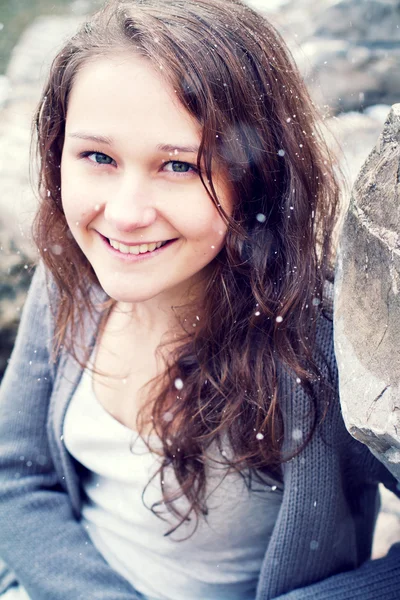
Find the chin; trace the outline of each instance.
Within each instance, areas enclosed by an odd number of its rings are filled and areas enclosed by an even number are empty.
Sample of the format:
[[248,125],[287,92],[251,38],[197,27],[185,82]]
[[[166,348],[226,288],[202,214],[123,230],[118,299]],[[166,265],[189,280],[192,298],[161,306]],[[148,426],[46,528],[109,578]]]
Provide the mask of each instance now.
[[131,303],[131,304],[143,302],[151,299],[158,295],[163,290],[151,290],[141,289],[138,285],[136,290],[131,287],[120,285],[116,285],[106,281],[99,279],[99,283],[108,296],[117,302],[126,303]]
[[151,294],[139,293],[126,290],[116,289],[115,287],[111,286],[108,287],[102,286],[104,290],[108,295],[111,298],[117,302],[124,303],[129,303],[131,304],[143,302],[152,298],[158,294]]

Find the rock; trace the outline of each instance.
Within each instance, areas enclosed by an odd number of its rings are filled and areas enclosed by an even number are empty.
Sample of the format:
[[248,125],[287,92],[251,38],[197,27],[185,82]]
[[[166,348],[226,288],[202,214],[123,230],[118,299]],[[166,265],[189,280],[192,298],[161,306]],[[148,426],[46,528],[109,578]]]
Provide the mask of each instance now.
[[343,209],[347,206],[349,195],[348,191],[354,183],[357,176],[363,164],[377,141],[391,107],[387,105],[376,105],[368,109],[363,113],[353,111],[346,113],[342,113],[325,121],[325,138],[333,152],[338,156],[340,165],[346,180],[346,186]]
[[400,18],[400,2],[396,0],[343,0],[332,4],[327,8],[318,14],[315,25],[315,35],[322,37],[328,37],[338,39],[345,39],[352,42],[364,44],[368,42],[373,44],[380,43],[387,44],[391,43],[399,44],[400,34],[399,30]]
[[285,32],[285,38],[289,43],[296,61],[300,68],[314,100],[320,106],[328,105],[333,113],[357,110],[376,104],[392,104],[399,101],[400,95],[400,0],[326,0],[316,3],[309,0],[293,0],[274,15],[279,28]]
[[350,207],[345,220],[339,249],[336,282],[335,311],[335,341],[340,377],[340,390],[343,414],[347,427],[354,437],[367,444],[396,476],[400,481],[400,354],[399,350],[400,328],[400,103],[393,106],[378,142],[362,168],[353,189]]
[[21,308],[24,302],[31,275],[31,265],[35,262],[37,254],[30,241],[30,229],[37,202],[29,177],[29,155],[32,118],[50,61],[63,40],[73,32],[81,21],[83,17],[40,17],[25,32],[14,49],[6,75],[0,82],[0,110],[2,105],[1,100],[3,86],[2,82],[6,81],[7,95],[3,100],[3,107],[0,113],[0,232],[1,236],[0,257],[0,380],[13,344]]
[[9,80],[6,76],[2,75],[0,75],[0,110],[3,108],[10,94],[10,84]]
[[[14,343],[16,332],[20,318],[21,310],[25,300],[26,294],[31,278],[31,270],[30,266],[32,262],[26,254],[13,244],[12,239],[6,239],[7,247],[4,247],[2,240],[1,253],[0,304],[0,329],[1,333],[0,352],[0,379],[6,367],[9,356]],[[0,228],[3,240],[4,236],[4,223],[0,223]]]
[[[324,122],[327,128],[326,136],[331,146],[338,153],[337,143],[340,148],[340,163],[347,180],[349,187],[353,184],[361,168],[377,141],[390,110],[388,105],[377,105],[369,108],[363,114],[356,112],[343,113]],[[379,558],[385,555],[391,545],[400,540],[400,500],[381,485],[382,507],[378,517],[373,546],[373,558]],[[346,206],[348,199],[347,193],[345,193],[344,204]],[[337,285],[339,284],[337,275]]]

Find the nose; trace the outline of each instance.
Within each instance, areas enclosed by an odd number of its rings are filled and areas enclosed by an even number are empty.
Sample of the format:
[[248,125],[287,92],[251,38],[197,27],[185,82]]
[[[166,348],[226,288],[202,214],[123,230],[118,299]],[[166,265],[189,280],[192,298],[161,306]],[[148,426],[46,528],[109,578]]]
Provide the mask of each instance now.
[[108,223],[110,223],[114,229],[123,232],[129,232],[136,229],[150,226],[156,220],[156,210],[152,204],[150,190],[147,189],[145,184],[137,179],[134,180],[126,178],[107,201],[104,210],[104,217]]

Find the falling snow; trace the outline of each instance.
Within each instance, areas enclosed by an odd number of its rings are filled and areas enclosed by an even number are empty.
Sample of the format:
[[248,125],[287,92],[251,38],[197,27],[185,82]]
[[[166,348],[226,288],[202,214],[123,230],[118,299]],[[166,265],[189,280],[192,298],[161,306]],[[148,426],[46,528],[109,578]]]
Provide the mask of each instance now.
[[297,428],[293,430],[292,435],[292,439],[295,441],[299,441],[302,439],[303,435],[302,430]]
[[266,220],[266,215],[262,213],[258,213],[256,216],[257,221],[261,223],[264,223]]
[[257,432],[256,439],[258,440],[262,440],[264,439],[264,435],[260,432],[258,434]]
[[56,255],[61,255],[63,251],[63,250],[62,246],[58,244],[55,244],[50,248],[52,253]]
[[174,382],[174,385],[177,390],[182,390],[184,386],[182,379],[178,378],[176,378]]

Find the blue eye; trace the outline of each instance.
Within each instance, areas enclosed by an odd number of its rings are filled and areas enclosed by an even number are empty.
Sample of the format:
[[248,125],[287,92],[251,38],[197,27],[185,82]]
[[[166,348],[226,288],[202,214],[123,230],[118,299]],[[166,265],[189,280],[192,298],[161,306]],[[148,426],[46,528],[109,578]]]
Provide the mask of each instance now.
[[112,158],[105,154],[100,152],[92,151],[89,151],[82,153],[81,157],[85,157],[87,158],[92,162],[93,162],[99,165],[103,164],[104,165],[108,165],[113,163],[114,162]]
[[169,161],[164,164],[164,170],[171,172],[178,173],[187,173],[191,171],[197,172],[197,168],[192,165],[186,162],[178,161]]

